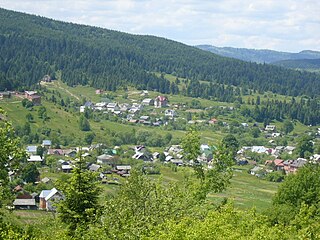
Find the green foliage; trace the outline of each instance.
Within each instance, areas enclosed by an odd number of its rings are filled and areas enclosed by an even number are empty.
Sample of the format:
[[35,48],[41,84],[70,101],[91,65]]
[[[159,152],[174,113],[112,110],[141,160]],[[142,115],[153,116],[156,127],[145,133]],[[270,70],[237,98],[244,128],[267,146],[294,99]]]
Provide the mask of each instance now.
[[222,146],[226,149],[231,153],[233,158],[235,157],[237,152],[239,148],[239,143],[235,136],[231,134],[229,134],[223,138],[222,141]]
[[84,140],[86,144],[90,145],[90,143],[91,145],[96,135],[94,134],[96,133],[90,132],[88,133],[86,133]]
[[85,115],[80,115],[79,122],[79,127],[81,131],[90,131],[90,124],[88,120],[83,116]]
[[[179,219],[183,216],[190,215],[197,215],[201,214],[195,190],[197,185],[193,182],[187,179],[179,183],[172,183],[165,185],[160,181],[154,181],[137,171],[132,171],[131,175],[115,197],[108,199],[104,205],[105,209],[103,213],[103,221],[101,227],[103,230],[102,236],[113,239],[139,239],[143,234],[147,234],[156,226],[162,223],[168,219]],[[198,211],[193,210],[198,208]]]
[[40,173],[35,164],[27,164],[22,170],[22,179],[28,183],[35,183],[38,179],[40,175]]
[[280,182],[284,180],[285,176],[282,172],[275,171],[267,174],[266,173],[265,179],[266,177],[266,180],[273,182]]
[[9,179],[8,174],[9,170],[14,170],[19,168],[19,162],[25,158],[25,152],[18,146],[20,145],[19,140],[15,135],[14,130],[11,125],[11,123],[4,119],[6,118],[4,111],[0,107],[0,116],[3,118],[0,121],[0,206],[2,206],[3,200],[7,198],[10,194],[8,187]]
[[26,120],[29,122],[32,122],[34,119],[32,114],[30,113],[29,112],[26,116]]
[[47,118],[47,111],[45,107],[44,106],[40,106],[38,110],[38,114],[39,118],[40,118],[44,120],[48,119]]
[[260,239],[294,239],[294,234],[292,233],[292,229],[287,229],[281,225],[275,226],[269,226],[267,219],[257,213],[253,210],[247,212],[234,209],[229,203],[228,205],[222,206],[216,210],[212,210],[203,218],[194,218],[186,217],[178,221],[170,220],[160,225],[148,236],[145,239],[199,239],[253,239],[251,240]]
[[299,170],[296,174],[292,174],[286,177],[285,181],[280,185],[278,191],[273,200],[273,205],[283,204],[287,204],[291,206],[299,208],[302,203],[304,203],[308,205],[312,205],[320,203],[320,165],[316,164],[309,164],[299,169]]
[[193,164],[193,168],[198,179],[204,180],[205,176],[203,167],[202,165],[197,159],[200,154],[200,137],[199,133],[196,129],[195,127],[191,127],[187,132],[181,143],[183,151],[183,156],[184,160]]
[[182,141],[183,155],[184,159],[188,161],[198,162],[197,161],[197,159],[200,154],[200,136],[198,131],[194,128],[190,128],[187,132],[185,136]]
[[314,150],[312,141],[312,137],[311,137],[307,135],[303,135],[298,141],[298,143],[296,147],[295,151],[298,155],[298,156],[303,158],[306,157],[305,155],[313,153]]
[[287,119],[287,120],[284,121],[282,129],[285,134],[287,134],[293,131],[294,130],[294,126],[292,122],[291,121]]
[[80,154],[79,160],[76,163],[76,165],[72,172],[72,176],[65,181],[61,181],[58,183],[58,187],[62,192],[64,196],[64,199],[59,201],[57,205],[58,216],[60,220],[68,226],[70,235],[73,235],[77,229],[86,229],[90,223],[93,223],[97,218],[99,214],[99,206],[98,201],[100,190],[98,185],[97,178],[96,174],[86,169],[86,165]]

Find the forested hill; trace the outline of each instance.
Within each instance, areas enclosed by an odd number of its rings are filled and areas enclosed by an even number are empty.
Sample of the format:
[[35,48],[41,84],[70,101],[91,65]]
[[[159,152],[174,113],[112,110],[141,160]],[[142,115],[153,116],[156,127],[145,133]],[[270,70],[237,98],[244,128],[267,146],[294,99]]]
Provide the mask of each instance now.
[[[32,85],[36,83],[46,74],[55,75],[60,69],[63,81],[70,85],[81,84],[88,84],[95,87],[113,90],[121,86],[131,85],[137,87],[157,90],[164,93],[176,93],[178,90],[176,85],[156,76],[151,72],[163,72],[190,79],[187,94],[194,96],[202,96],[205,86],[196,80],[205,80],[215,83],[238,86],[263,91],[272,91],[276,93],[292,95],[305,95],[314,96],[318,94],[320,89],[320,76],[312,73],[303,73],[274,66],[262,64],[250,63],[223,57],[186,45],[159,37],[134,35],[93,27],[57,21],[42,17],[0,9],[0,90]],[[208,98],[218,85],[214,83],[206,93]]]
[[286,60],[278,61],[271,64],[274,64],[280,66],[282,66],[288,68],[298,69],[315,70],[320,70],[320,58],[318,59],[304,59],[290,60]]
[[216,54],[227,57],[235,58],[241,60],[260,63],[271,63],[280,61],[285,60],[311,59],[320,59],[320,52],[317,51],[305,50],[297,53],[283,52],[265,49],[250,49],[244,48],[222,47],[218,47],[210,45],[199,45],[195,46],[203,50],[209,51]]

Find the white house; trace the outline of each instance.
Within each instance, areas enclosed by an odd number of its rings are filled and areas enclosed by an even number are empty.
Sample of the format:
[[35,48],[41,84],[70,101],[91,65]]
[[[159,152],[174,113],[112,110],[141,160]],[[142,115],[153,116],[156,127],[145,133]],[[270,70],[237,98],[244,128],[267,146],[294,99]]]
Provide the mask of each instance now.
[[63,195],[55,188],[54,188],[50,190],[43,190],[40,194],[39,198],[40,198],[39,208],[41,209],[45,209],[48,211],[55,211],[56,208],[55,203],[56,203],[63,198]]
[[173,117],[177,116],[177,112],[174,110],[170,109],[166,109],[165,112],[165,116],[169,117],[170,118],[175,118]]
[[33,155],[29,156],[30,157],[26,160],[29,162],[41,162],[44,160],[40,157],[42,156],[36,155]]
[[154,105],[154,100],[150,98],[148,98],[144,99],[141,103],[143,105],[150,106]]
[[120,109],[117,103],[108,103],[107,106],[107,110],[112,112],[120,110]]

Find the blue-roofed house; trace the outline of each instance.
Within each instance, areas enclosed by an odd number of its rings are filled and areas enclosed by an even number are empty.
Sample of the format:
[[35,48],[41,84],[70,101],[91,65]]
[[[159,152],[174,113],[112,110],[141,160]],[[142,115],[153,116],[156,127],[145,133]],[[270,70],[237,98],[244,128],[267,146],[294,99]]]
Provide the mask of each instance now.
[[43,140],[42,145],[42,146],[46,148],[50,148],[52,144],[51,140]]
[[29,155],[35,155],[37,152],[37,146],[27,146],[26,151]]
[[80,106],[80,112],[83,113],[84,112],[86,108],[91,109],[95,108],[94,107],[94,105],[91,101],[87,101],[84,105]]

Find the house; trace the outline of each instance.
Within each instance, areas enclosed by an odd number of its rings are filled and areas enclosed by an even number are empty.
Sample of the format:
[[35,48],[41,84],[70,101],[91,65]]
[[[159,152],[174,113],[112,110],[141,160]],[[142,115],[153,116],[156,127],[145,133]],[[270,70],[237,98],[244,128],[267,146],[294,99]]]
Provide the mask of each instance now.
[[274,132],[276,133],[272,133],[271,136],[274,138],[282,136],[281,135],[281,133],[280,133]]
[[118,107],[118,103],[108,103],[107,106],[107,110],[111,112],[117,111],[120,110],[119,105]]
[[100,103],[96,103],[94,107],[94,109],[99,111],[103,111],[107,109],[107,103],[105,102],[98,102]]
[[88,170],[95,172],[97,172],[100,168],[101,166],[97,164],[90,164],[88,168]]
[[183,166],[184,164],[183,160],[179,159],[171,159],[170,161],[171,163],[176,165],[179,166]]
[[130,176],[130,174],[131,166],[129,165],[124,165],[122,166],[116,166],[116,168],[115,168],[117,172],[117,174],[121,175],[122,177],[126,177]]
[[41,182],[47,184],[51,182],[51,179],[47,177],[46,177],[42,179],[41,178]]
[[42,145],[42,146],[46,148],[50,148],[52,144],[51,140],[43,140]]
[[11,97],[11,93],[7,91],[3,91],[5,92],[0,92],[0,99],[10,98]]
[[99,89],[95,90],[95,92],[98,96],[99,95],[103,93],[103,90],[102,89]]
[[41,162],[44,160],[40,157],[42,156],[36,155],[33,155],[29,156],[30,157],[26,160],[29,162]]
[[145,122],[150,120],[150,117],[148,116],[142,116],[139,118],[139,122],[141,123],[145,123]]
[[37,92],[35,91],[25,91],[25,97],[35,105],[41,105],[41,96],[37,95]]
[[168,150],[168,152],[173,154],[174,155],[181,153],[182,153],[183,150],[181,146],[179,145],[172,145]]
[[49,75],[45,75],[42,79],[41,81],[46,82],[52,82],[51,76]]
[[286,146],[284,149],[284,151],[288,153],[289,154],[293,154],[293,152],[295,149],[295,147],[291,146]]
[[117,161],[119,160],[115,157],[111,155],[107,154],[101,154],[103,155],[99,155],[97,158],[97,163],[103,164],[107,164],[113,166],[115,166]]
[[315,163],[320,163],[320,154],[314,154],[311,158],[311,160]]
[[295,173],[296,171],[307,163],[307,160],[303,158],[299,158],[295,160],[287,160],[283,162],[284,167],[282,168],[285,170],[286,174]]
[[152,161],[152,157],[151,153],[150,155],[144,152],[137,152],[131,157],[134,159],[146,161]]
[[91,109],[95,108],[94,107],[94,105],[91,101],[87,101],[83,106],[80,106],[80,113],[83,113],[84,112],[86,108]]
[[264,153],[268,154],[269,149],[263,146],[252,146],[251,151],[254,152],[261,154]]
[[55,188],[54,188],[50,190],[43,190],[40,194],[39,199],[40,197],[39,209],[45,209],[48,211],[55,211],[56,208],[55,203],[56,203],[63,198],[63,195]]
[[73,166],[66,162],[66,164],[62,164],[61,167],[62,172],[69,173],[72,171],[73,167]]
[[142,105],[149,106],[153,106],[154,104],[154,100],[150,98],[148,98],[144,99],[141,103]]
[[21,209],[33,210],[37,209],[36,203],[34,198],[33,200],[32,198],[30,199],[15,199],[13,203],[13,205],[15,209],[18,209],[23,210]]
[[250,170],[250,174],[254,176],[259,176],[257,177],[261,176],[260,172],[264,169],[258,166],[256,166]]
[[155,152],[152,154],[153,158],[153,159],[157,159],[160,158],[160,153],[159,152]]
[[146,90],[142,90],[140,96],[148,96],[149,92]]
[[77,155],[77,151],[74,149],[68,149],[64,150],[64,155],[69,157],[73,158]]
[[272,132],[276,130],[276,126],[274,125],[267,125],[266,124],[265,131]]
[[170,118],[175,118],[173,117],[177,116],[177,112],[175,110],[167,109],[165,111],[165,116],[169,117]]
[[211,124],[215,124],[219,121],[215,118],[212,118],[211,121],[210,119],[208,123]]
[[122,112],[126,112],[130,109],[131,105],[127,103],[122,103],[124,104],[119,104],[119,110]]
[[241,123],[241,126],[245,128],[248,128],[249,127],[248,123]]
[[133,113],[133,114],[138,112],[142,110],[143,109],[143,105],[141,104],[135,103],[134,102],[129,110],[129,113]]
[[37,152],[37,146],[27,146],[26,151],[29,155],[35,155]]
[[157,108],[166,107],[168,104],[168,98],[165,96],[157,96],[154,100],[154,106]]
[[283,170],[284,166],[283,162],[285,162],[281,159],[276,159],[272,162],[274,162],[275,167],[277,171]]
[[48,153],[46,154],[53,155],[64,155],[64,151],[61,149],[48,149]]

